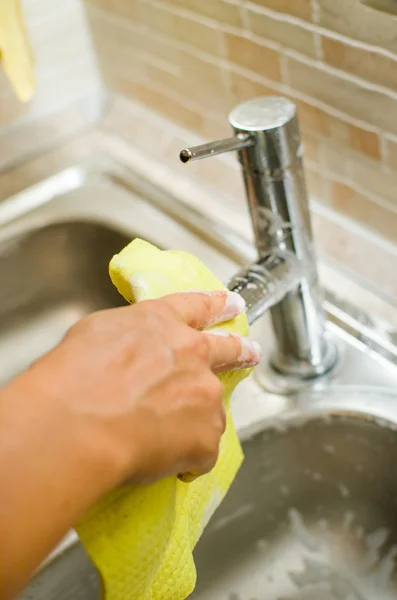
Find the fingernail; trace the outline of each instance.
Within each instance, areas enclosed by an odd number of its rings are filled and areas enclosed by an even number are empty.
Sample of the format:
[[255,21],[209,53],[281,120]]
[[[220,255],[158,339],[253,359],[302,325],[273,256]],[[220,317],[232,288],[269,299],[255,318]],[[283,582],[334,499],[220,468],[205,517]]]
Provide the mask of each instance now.
[[224,330],[216,328],[211,329],[205,330],[204,329],[203,333],[208,334],[220,336],[224,337],[228,337],[233,334],[231,334],[228,332]]
[[240,314],[245,311],[246,307],[246,303],[244,299],[238,293],[234,292],[227,292],[226,300],[225,305],[223,311],[223,318],[230,319]]
[[221,329],[216,328],[204,331],[205,334],[227,337],[232,336],[238,338],[241,342],[241,353],[237,360],[237,365],[230,370],[235,370],[243,368],[249,368],[255,366],[260,362],[262,355],[262,350],[260,345],[256,341],[252,341],[245,337],[237,334],[230,333]]
[[242,351],[239,360],[240,364],[243,364],[247,366],[247,368],[259,364],[262,356],[262,351],[260,345],[256,341],[252,341],[245,337],[241,337]]
[[198,476],[192,473],[188,472],[188,473],[179,474],[178,477],[179,480],[185,483],[190,483],[196,480]]

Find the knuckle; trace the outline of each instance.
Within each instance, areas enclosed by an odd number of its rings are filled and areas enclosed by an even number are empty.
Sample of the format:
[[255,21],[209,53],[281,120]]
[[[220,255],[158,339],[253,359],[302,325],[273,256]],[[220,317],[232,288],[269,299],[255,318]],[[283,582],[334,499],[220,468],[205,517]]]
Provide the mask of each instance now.
[[209,344],[203,335],[185,325],[179,325],[179,327],[174,329],[175,337],[178,341],[175,349],[175,353],[178,358],[182,358],[186,361],[197,363],[204,363],[208,364],[209,360],[210,350]]
[[214,297],[209,294],[204,295],[204,294],[201,296],[202,300],[203,312],[204,312],[206,316],[211,314],[213,310],[214,304]]
[[190,325],[195,329],[199,330],[203,328],[212,322],[213,318],[214,306],[214,299],[210,294],[202,293],[198,295],[195,301],[196,311],[192,316]]
[[203,359],[207,362],[209,358],[210,354],[210,343],[206,335],[204,335],[198,332],[193,332],[195,346],[194,348],[195,352],[198,357]]
[[232,347],[233,348],[234,360],[238,360],[240,357],[242,353],[242,342],[240,338],[236,335],[232,335],[227,339],[229,340]]
[[135,311],[135,316],[139,319],[138,323],[139,327],[149,332],[153,332],[157,333],[166,331],[170,324],[172,326],[172,316],[168,310],[167,306],[156,300],[148,300],[136,305]]
[[217,314],[222,312],[219,303],[219,294],[208,294],[202,296],[202,316],[204,317],[201,321],[196,327],[201,327],[204,325],[208,325],[212,323],[216,320]]
[[163,319],[172,320],[170,321],[178,320],[178,313],[175,307],[171,303],[167,301],[162,298],[152,300],[147,300],[149,310]]

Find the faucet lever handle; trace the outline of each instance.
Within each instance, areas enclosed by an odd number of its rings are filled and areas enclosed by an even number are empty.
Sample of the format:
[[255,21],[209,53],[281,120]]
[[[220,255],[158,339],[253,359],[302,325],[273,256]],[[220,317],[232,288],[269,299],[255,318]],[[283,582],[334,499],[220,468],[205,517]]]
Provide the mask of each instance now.
[[198,146],[184,149],[180,152],[180,160],[184,163],[190,162],[233,151],[238,151],[253,146],[255,142],[254,138],[248,134],[238,133],[236,136],[213,142],[206,143]]

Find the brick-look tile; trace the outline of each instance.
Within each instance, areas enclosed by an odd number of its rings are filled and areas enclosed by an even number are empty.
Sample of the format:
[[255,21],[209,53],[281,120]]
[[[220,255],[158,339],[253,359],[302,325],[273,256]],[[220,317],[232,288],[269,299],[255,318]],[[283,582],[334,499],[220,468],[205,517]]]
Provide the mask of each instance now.
[[318,151],[319,141],[318,137],[310,133],[306,132],[302,132],[302,136],[304,155],[305,160],[309,160],[313,162],[318,162]]
[[397,298],[397,279],[391,275],[396,272],[397,261],[394,255],[379,246],[372,243],[363,235],[353,235],[348,226],[342,227],[316,212],[313,216],[313,224],[314,234],[318,249],[323,254],[332,258],[344,268],[348,267],[350,271],[355,272],[368,281],[380,291],[392,298]]
[[153,5],[147,2],[143,2],[141,8],[141,21],[151,30],[164,35],[175,38],[176,36],[174,14],[166,10],[164,10],[158,5]]
[[149,56],[147,61],[143,63],[143,72],[146,76],[148,80],[154,82],[154,83],[170,90],[177,90],[180,83],[181,75],[176,68],[168,68],[167,64],[160,61],[151,62]]
[[248,10],[247,13],[249,30],[254,34],[265,39],[274,41],[288,48],[291,48],[297,51],[312,57],[316,57],[316,51],[313,32],[303,28],[296,24],[281,20],[272,18],[259,12]]
[[139,21],[141,16],[141,0],[86,0],[87,5],[91,5],[109,12],[132,20]]
[[393,169],[397,172],[397,141],[395,140],[387,139],[385,140],[386,148],[386,152],[387,160],[386,158],[387,165]]
[[230,136],[232,131],[225,114],[221,114],[217,117],[204,114],[203,117],[203,135],[204,139],[210,140],[219,139],[225,138]]
[[177,40],[186,43],[207,53],[219,56],[221,52],[221,34],[216,28],[205,25],[192,19],[174,15],[174,27],[175,35]]
[[369,229],[394,242],[397,242],[397,213],[382,207],[350,187],[341,183],[336,182],[332,182],[330,186],[330,191],[329,204],[334,208],[355,221],[360,223]]
[[286,13],[305,20],[311,20],[312,15],[311,12],[311,4],[310,0],[250,0],[254,3],[260,6],[263,6],[279,12]]
[[133,99],[142,102],[145,106],[149,107],[163,115],[176,123],[193,131],[200,133],[203,127],[203,119],[201,114],[187,106],[182,100],[179,102],[169,97],[165,94],[157,90],[151,89],[148,85],[124,81],[124,85],[120,83],[119,87],[116,91]]
[[272,49],[266,47],[256,43],[246,38],[230,34],[224,34],[225,38],[227,58],[233,63],[271,80],[280,81],[281,79],[280,58],[278,53]]
[[309,161],[304,158],[305,172],[305,179],[310,201],[313,200],[319,202],[324,203],[328,193],[329,181],[326,177],[313,168]]
[[379,161],[354,151],[342,142],[330,139],[317,138],[317,157],[313,157],[313,163],[315,163],[332,177],[350,182],[351,185],[370,197],[380,200],[397,209],[397,171],[383,164]]
[[397,134],[397,121],[395,117],[397,109],[397,101],[386,94],[359,85],[354,82],[325,71],[319,68],[288,57],[289,80],[291,87],[296,89],[354,118],[394,134]]
[[397,55],[395,60],[376,52],[364,50],[356,46],[346,44],[337,40],[325,37],[322,37],[321,43],[324,61],[328,64],[339,69],[343,70],[363,78],[373,83],[389,88],[393,90],[397,90]]
[[215,20],[215,21],[241,29],[243,25],[242,22],[241,12],[238,5],[229,3],[222,0],[166,0],[168,5],[182,8],[196,13],[201,16],[207,17]]
[[320,20],[319,24],[323,27],[345,35],[355,40],[358,40],[376,46],[387,49],[397,54],[397,46],[396,21],[389,15],[369,9],[357,0],[318,0],[320,11]]
[[362,4],[374,10],[377,10],[389,15],[397,16],[397,7],[394,0],[359,0]]
[[[142,66],[148,62],[154,78],[157,74],[156,69],[152,69],[151,65],[161,63],[170,65],[168,72],[172,72],[171,67],[175,66],[176,70],[179,60],[179,50],[169,43],[166,38],[160,38],[149,32],[137,29],[133,30],[129,27],[128,23],[116,22],[96,13],[89,13],[89,17],[94,44],[100,59],[99,63],[102,71],[106,70],[108,75],[108,81],[112,70],[117,74],[122,74],[133,79],[137,71],[140,71]],[[163,76],[167,77],[167,69],[162,69],[166,72]]]
[[328,139],[332,139],[358,152],[380,160],[380,145],[379,136],[374,132],[360,128],[353,124],[338,118],[318,108],[299,100],[294,100],[297,105],[300,123],[302,129],[316,134]]
[[205,60],[193,52],[184,52],[180,51],[179,64],[181,68],[181,77],[177,91],[198,104],[201,104],[203,114],[209,110],[213,113],[226,115],[230,107],[230,99],[231,95],[223,80],[221,67],[209,61]]
[[147,44],[147,36],[143,31],[131,29],[127,23],[120,22],[116,22],[94,12],[89,12],[88,14],[91,31],[94,44],[99,57],[99,63],[104,58],[108,58],[115,52],[119,57],[123,53],[131,59],[136,54],[144,50]]
[[355,155],[349,158],[346,168],[348,177],[352,181],[362,189],[384,200],[397,209],[397,172],[378,162]]
[[317,161],[320,166],[325,169],[328,174],[331,174],[337,177],[347,177],[348,163],[353,153],[346,145],[338,141],[331,139],[319,139],[318,144],[318,159]]
[[239,73],[232,71],[230,74],[231,91],[235,103],[243,102],[252,98],[271,95],[277,95],[276,91],[266,86],[261,83],[242,75]]

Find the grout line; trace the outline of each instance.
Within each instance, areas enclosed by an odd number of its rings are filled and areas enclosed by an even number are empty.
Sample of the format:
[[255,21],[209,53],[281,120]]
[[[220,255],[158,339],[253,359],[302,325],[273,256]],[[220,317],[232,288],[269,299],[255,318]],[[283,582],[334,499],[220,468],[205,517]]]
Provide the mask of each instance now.
[[397,245],[390,240],[375,231],[371,230],[363,224],[341,213],[334,208],[326,206],[318,199],[318,195],[313,195],[314,202],[311,207],[312,212],[316,213],[335,223],[337,225],[349,230],[352,233],[378,247],[385,251],[393,257],[397,257]]
[[320,23],[320,8],[318,4],[318,0],[310,0],[312,16],[313,23],[317,25]]
[[386,132],[384,134],[385,141],[390,141],[395,144],[397,144],[397,135],[392,133]]
[[278,92],[285,93],[312,106],[321,110],[326,113],[347,123],[369,132],[379,134],[380,130],[379,128],[346,114],[341,111],[314,98],[300,91],[275,81],[272,81],[251,71],[245,69],[236,65],[232,64],[232,70],[252,80],[274,89]]
[[359,77],[350,72],[346,72],[333,67],[318,60],[314,60],[307,56],[299,53],[292,49],[287,48],[285,51],[288,56],[299,62],[316,69],[321,69],[321,71],[332,75],[343,80],[356,85],[369,91],[377,93],[391,98],[397,101],[397,93],[390,89],[370,82]]
[[[304,29],[321,34],[325,36],[345,43],[346,45],[355,47],[365,51],[372,52],[383,55],[397,62],[397,52],[395,53],[385,48],[351,38],[346,35],[328,29],[318,24],[313,24],[294,16],[272,10],[264,6],[260,6],[247,1],[245,4],[250,11],[265,15],[275,20],[286,22],[295,25],[299,26]],[[311,0],[311,2],[316,2],[316,0]]]
[[176,77],[179,77],[181,74],[181,70],[179,65],[170,62],[162,58],[146,52],[142,52],[141,56],[144,62],[144,67],[146,63],[147,63],[159,69]]
[[315,52],[317,59],[323,62],[324,58],[322,42],[320,34],[314,31],[313,35]]
[[290,84],[290,75],[289,70],[288,59],[284,52],[280,52],[280,68],[282,80],[288,87]]
[[167,41],[175,48],[183,50],[190,54],[193,54],[203,60],[221,68],[229,69],[250,79],[273,89],[279,93],[285,93],[321,110],[349,124],[373,133],[379,134],[380,130],[379,128],[371,124],[351,116],[311,96],[306,95],[305,93],[267,78],[256,73],[222,59],[216,61],[216,57],[209,55],[199,50],[195,51],[192,47],[183,43],[158,35],[157,37],[163,41]]
[[[285,51],[287,55],[301,62],[318,69],[320,67],[325,72],[329,73],[346,81],[352,82],[361,87],[377,93],[385,95],[393,99],[397,99],[397,93],[383,86],[374,84],[355,75],[330,66],[317,60],[310,59],[309,57],[298,52],[292,49],[286,48]],[[271,41],[256,37],[248,31],[246,37],[265,47],[276,51],[280,51],[280,45]],[[190,46],[159,33],[159,34],[172,45],[179,45],[190,48]],[[117,17],[117,21],[125,25],[129,26],[131,22],[121,17]],[[195,49],[198,56],[213,57],[200,49]],[[291,17],[288,21],[294,20],[300,24],[304,21]],[[150,0],[156,5],[159,3],[159,0]],[[267,9],[266,12],[274,12]],[[397,60],[396,55],[393,60]],[[146,31],[149,28],[145,26]]]
[[[194,11],[177,6],[172,6],[165,0],[145,0],[153,6],[161,9],[168,13],[187,18],[194,21],[196,23],[210,27],[214,29],[220,29],[226,32],[234,33],[239,33],[240,29],[229,24],[217,20],[202,14],[194,12]],[[209,1],[215,1],[213,0],[201,0],[202,2]],[[137,0],[129,0],[133,2]],[[237,5],[233,2],[230,3]]]
[[281,43],[275,41],[268,38],[264,38],[257,35],[248,28],[244,32],[243,36],[239,36],[245,38],[255,43],[260,46],[270,49],[274,51],[279,52],[283,46]]
[[381,160],[386,167],[388,164],[389,155],[389,151],[387,141],[384,135],[380,135],[380,146]]
[[248,13],[246,6],[244,2],[241,2],[239,6],[240,6],[240,13],[242,21],[243,28],[242,30],[243,34],[249,33],[250,29],[250,25]]
[[384,199],[365,188],[363,188],[348,176],[340,175],[330,170],[326,167],[307,158],[304,163],[313,171],[323,176],[330,182],[335,182],[347,186],[381,208],[393,213],[397,215],[397,206]]
[[213,112],[206,108],[205,111],[205,115],[203,115],[203,104],[195,101],[190,98],[179,92],[175,92],[168,87],[160,83],[154,81],[150,79],[143,77],[142,82],[150,89],[157,91],[182,106],[186,106],[190,110],[197,112],[201,116],[206,116],[210,118],[217,119],[220,117],[219,113]]
[[[357,126],[366,130],[378,133],[379,128],[350,116],[324,103],[301,92],[278,86],[279,91],[286,92],[290,95],[294,95],[296,98],[301,99],[311,105],[319,108],[327,113],[335,116],[346,122]],[[218,67],[228,69],[232,68],[238,72],[238,67],[232,66],[224,59],[210,55],[198,49],[193,48],[187,44],[182,43],[157,32],[154,34],[144,25],[143,30],[153,37],[167,43],[172,47],[183,50],[190,54],[194,53],[195,56]],[[293,58],[316,68],[319,68],[319,61],[311,60],[294,51],[290,50],[286,53]],[[248,72],[250,78],[264,84],[277,89],[277,82],[270,81],[263,77],[256,75],[253,71],[244,71],[245,76]],[[371,87],[365,86],[365,82],[359,78],[354,78],[362,86],[373,91],[384,91],[393,98],[397,98],[397,94],[387,93],[389,90],[375,86]],[[339,70],[328,67],[328,72],[341,77],[346,80],[350,81],[354,76],[346,75]],[[136,27],[131,27],[131,23],[124,18],[116,17],[115,21],[136,31]],[[98,9],[106,15],[107,13]]]

